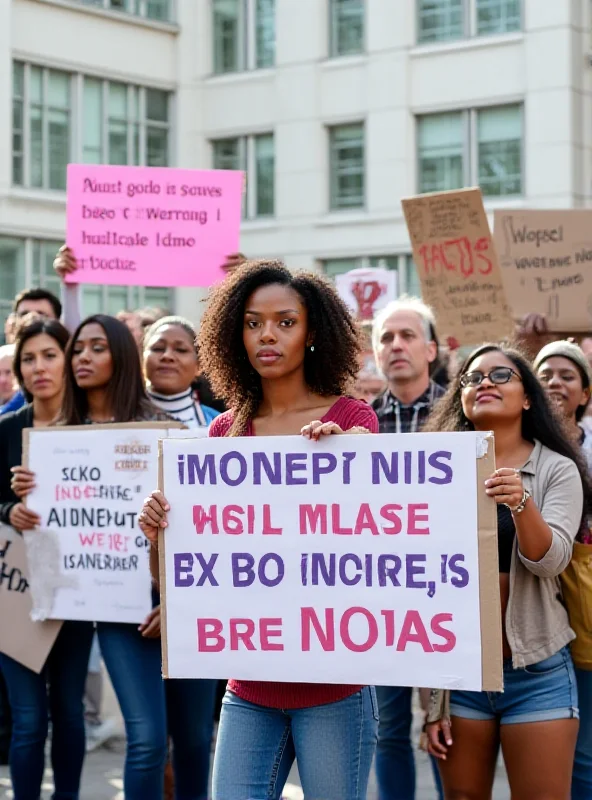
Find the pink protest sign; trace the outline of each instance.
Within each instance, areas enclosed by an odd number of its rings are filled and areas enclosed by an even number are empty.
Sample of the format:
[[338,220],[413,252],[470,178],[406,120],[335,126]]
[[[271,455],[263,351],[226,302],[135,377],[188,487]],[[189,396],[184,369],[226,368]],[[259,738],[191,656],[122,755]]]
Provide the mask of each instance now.
[[243,181],[243,173],[238,171],[211,170],[203,171],[162,168],[69,164],[67,172],[67,244],[73,250],[80,268],[67,278],[68,282],[125,285],[162,286],[209,286],[224,277],[221,265],[228,255],[238,251]]

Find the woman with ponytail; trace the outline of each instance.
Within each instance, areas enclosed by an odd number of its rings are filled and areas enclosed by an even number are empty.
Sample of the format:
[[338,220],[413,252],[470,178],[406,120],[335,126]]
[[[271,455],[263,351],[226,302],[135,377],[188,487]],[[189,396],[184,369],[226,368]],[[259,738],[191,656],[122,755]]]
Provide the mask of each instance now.
[[[213,420],[210,436],[255,436],[302,435],[316,442],[323,435],[378,432],[377,418],[368,404],[345,395],[357,376],[360,345],[356,324],[331,285],[318,275],[303,273],[294,275],[278,261],[248,262],[213,290],[202,324],[199,340],[200,360],[216,394],[224,398],[231,410]],[[367,783],[376,740],[378,713],[374,688],[348,685],[280,683],[230,680],[223,702],[214,767],[213,800],[246,800],[257,797],[279,798],[295,757],[306,796],[328,800],[363,800],[366,796]],[[146,500],[139,524],[155,547],[159,528],[166,527],[167,501],[159,491]]]

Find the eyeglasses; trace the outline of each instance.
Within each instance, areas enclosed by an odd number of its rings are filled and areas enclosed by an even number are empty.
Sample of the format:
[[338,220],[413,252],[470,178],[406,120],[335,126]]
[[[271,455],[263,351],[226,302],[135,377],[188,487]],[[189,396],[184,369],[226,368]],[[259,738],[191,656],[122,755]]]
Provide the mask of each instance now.
[[477,370],[463,374],[460,379],[460,385],[462,388],[479,386],[486,377],[494,384],[498,385],[508,383],[514,375],[520,380],[522,380],[519,374],[509,367],[495,367],[487,374]]

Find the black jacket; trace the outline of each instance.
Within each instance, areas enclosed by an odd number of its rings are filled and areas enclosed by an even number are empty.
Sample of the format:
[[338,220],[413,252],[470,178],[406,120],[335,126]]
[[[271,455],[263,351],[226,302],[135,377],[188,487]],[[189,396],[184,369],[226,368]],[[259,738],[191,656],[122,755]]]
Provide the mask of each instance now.
[[9,524],[9,515],[13,506],[20,501],[11,488],[11,467],[22,465],[22,435],[23,429],[33,427],[33,405],[26,405],[17,411],[0,417],[0,523]]

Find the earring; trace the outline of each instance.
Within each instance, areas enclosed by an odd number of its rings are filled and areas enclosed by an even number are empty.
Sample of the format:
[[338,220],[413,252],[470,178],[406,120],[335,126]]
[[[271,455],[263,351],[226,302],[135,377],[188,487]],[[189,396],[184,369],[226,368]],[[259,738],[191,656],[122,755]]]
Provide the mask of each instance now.
[[311,345],[310,347],[310,351],[311,353],[315,351],[313,350],[315,350],[314,345]]

